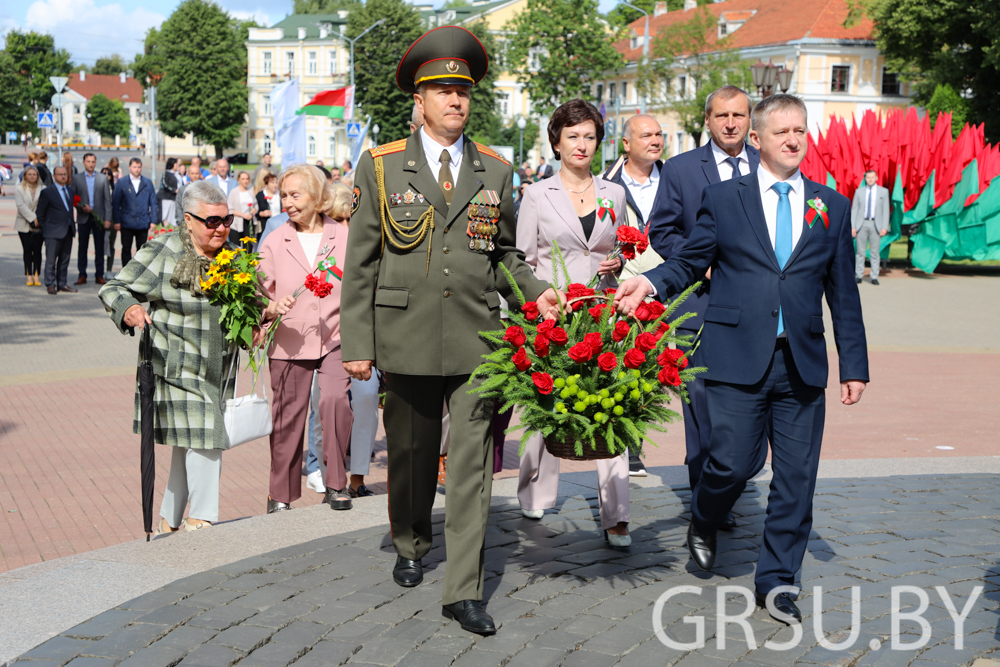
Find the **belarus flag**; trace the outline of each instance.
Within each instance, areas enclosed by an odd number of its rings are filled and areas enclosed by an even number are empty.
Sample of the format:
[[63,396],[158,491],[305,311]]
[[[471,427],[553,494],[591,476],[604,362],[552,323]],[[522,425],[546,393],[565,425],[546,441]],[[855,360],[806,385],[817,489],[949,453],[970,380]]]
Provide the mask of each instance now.
[[354,102],[354,86],[349,86],[344,88],[321,92],[316,95],[304,106],[295,112],[297,114],[313,115],[348,120],[353,120]]

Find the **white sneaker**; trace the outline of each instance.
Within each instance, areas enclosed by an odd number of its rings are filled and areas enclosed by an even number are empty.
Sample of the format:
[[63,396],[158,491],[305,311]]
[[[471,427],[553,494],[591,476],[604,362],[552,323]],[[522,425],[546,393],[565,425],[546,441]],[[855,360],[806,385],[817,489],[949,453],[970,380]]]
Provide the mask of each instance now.
[[307,475],[306,485],[309,489],[322,494],[326,492],[326,488],[323,479],[321,470],[317,470]]
[[542,518],[544,514],[544,510],[532,510],[522,509],[522,513],[524,517],[531,519],[538,520]]

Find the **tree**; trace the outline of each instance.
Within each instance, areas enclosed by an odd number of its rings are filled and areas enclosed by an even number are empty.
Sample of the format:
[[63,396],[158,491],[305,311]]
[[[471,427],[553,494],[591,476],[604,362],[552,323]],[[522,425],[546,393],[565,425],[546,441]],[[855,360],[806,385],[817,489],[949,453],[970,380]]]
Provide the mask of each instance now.
[[0,132],[16,131],[20,135],[25,129],[25,121],[22,120],[23,116],[28,116],[27,130],[35,131],[35,112],[28,102],[26,81],[19,74],[13,57],[5,51],[0,51]]
[[370,115],[374,124],[380,124],[380,143],[388,143],[408,136],[413,103],[412,95],[401,91],[396,84],[396,70],[403,56],[412,43],[423,33],[419,15],[415,9],[403,0],[369,0],[348,16],[347,36],[353,39],[378,20],[385,18],[386,22],[367,33],[355,46],[355,58],[356,102],[360,108],[361,116]]
[[133,72],[134,77],[145,86],[151,81],[158,80],[163,76],[164,59],[159,45],[160,32],[153,26],[147,32],[144,43],[143,53],[136,56],[130,68]]
[[49,80],[49,76],[69,76],[73,68],[68,51],[55,48],[54,38],[50,35],[45,35],[34,32],[25,33],[18,30],[13,30],[7,33],[5,50],[13,59],[14,67],[25,84],[26,101],[41,109],[48,108],[55,91]]
[[[521,138],[519,130],[515,122],[508,126],[502,127],[498,133],[495,143],[497,145],[513,146],[515,153],[515,162],[518,162],[518,152],[521,146],[520,142]],[[540,126],[535,122],[526,118],[526,124],[523,134],[523,143],[525,156],[536,144],[540,133]],[[515,166],[520,167],[520,162]]]
[[507,55],[509,71],[516,73],[524,91],[531,96],[533,110],[538,113],[548,113],[561,103],[576,98],[594,101],[591,77],[617,71],[624,63],[622,56],[613,47],[610,40],[609,26],[599,18],[597,0],[528,0],[526,8],[505,25],[505,31],[511,36]]
[[711,92],[725,85],[734,85],[747,89],[752,82],[748,62],[741,59],[737,51],[728,46],[728,38],[711,44],[708,37],[717,30],[717,21],[707,8],[702,7],[686,22],[674,24],[660,31],[651,43],[649,63],[639,67],[639,91],[647,96],[651,107],[674,114],[685,131],[692,136],[697,147],[704,131],[705,101]]
[[472,139],[481,143],[492,144],[496,142],[501,128],[500,116],[497,112],[497,95],[495,84],[499,71],[497,65],[497,42],[495,36],[489,31],[486,22],[481,20],[466,26],[482,43],[491,64],[485,76],[480,83],[472,88],[470,103],[470,117],[465,131]]
[[110,56],[103,57],[97,59],[94,66],[90,68],[88,73],[96,75],[117,75],[122,72],[127,72],[130,68],[128,63],[118,54],[113,54]]
[[247,55],[244,44],[248,24],[232,19],[214,3],[207,0],[184,0],[163,24],[155,40],[153,66],[162,66],[163,77],[157,88],[157,114],[162,132],[174,138],[191,133],[215,147],[216,158],[222,157],[224,148],[233,147],[240,135],[248,109],[248,94],[246,84]]
[[911,82],[914,101],[922,105],[928,105],[939,85],[948,85],[961,94],[967,104],[969,122],[985,124],[986,140],[993,142],[1000,140],[1000,13],[992,0],[879,0],[866,6],[866,12],[875,22],[875,38],[877,46],[885,56],[887,68]]
[[932,97],[926,106],[926,110],[933,128],[940,113],[952,113],[951,121],[953,138],[957,138],[962,129],[966,123],[967,113],[967,103],[961,96],[957,94],[951,86],[946,84],[939,84],[936,88]]
[[[618,3],[607,15],[608,21],[615,27],[622,28],[643,17],[642,13]],[[651,19],[653,18],[656,0],[636,0],[629,3],[646,10]],[[667,0],[667,12],[683,11],[684,0]],[[710,4],[714,0],[698,0],[698,5]]]
[[341,10],[354,11],[360,3],[358,0],[294,0],[294,14],[334,14]]
[[88,125],[102,136],[112,138],[118,135],[125,137],[129,137],[131,126],[130,117],[121,100],[112,100],[102,94],[98,93],[91,98],[87,105],[87,111],[90,116]]

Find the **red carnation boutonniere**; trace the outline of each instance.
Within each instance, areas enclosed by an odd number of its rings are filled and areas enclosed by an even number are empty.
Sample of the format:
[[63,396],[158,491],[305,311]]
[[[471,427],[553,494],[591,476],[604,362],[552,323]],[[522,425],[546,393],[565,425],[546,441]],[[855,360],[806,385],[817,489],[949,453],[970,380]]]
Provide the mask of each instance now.
[[806,215],[805,219],[809,227],[812,227],[817,217],[821,217],[824,223],[825,230],[829,228],[828,208],[822,200],[818,198],[806,201],[810,208]]
[[608,198],[598,198],[597,203],[598,207],[597,212],[598,219],[604,219],[609,218],[613,225],[616,221],[616,215],[613,206],[613,201]]

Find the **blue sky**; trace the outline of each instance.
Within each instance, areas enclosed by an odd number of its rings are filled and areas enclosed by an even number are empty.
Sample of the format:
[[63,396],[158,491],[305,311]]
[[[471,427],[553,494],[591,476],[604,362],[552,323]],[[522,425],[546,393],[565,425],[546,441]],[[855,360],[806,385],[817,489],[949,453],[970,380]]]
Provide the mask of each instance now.
[[[128,60],[141,49],[144,36],[149,27],[157,26],[179,5],[179,0],[137,0],[130,2],[103,0],[0,0],[0,25],[4,32],[11,29],[32,30],[49,33],[55,36],[57,47],[69,50],[75,62],[93,64],[98,57],[118,53]],[[292,0],[216,0],[220,5],[232,14],[244,18],[254,17],[259,23],[269,25],[280,20],[292,10]],[[601,11],[607,11],[615,5],[614,0],[600,0]]]

